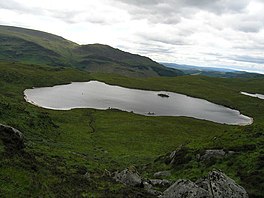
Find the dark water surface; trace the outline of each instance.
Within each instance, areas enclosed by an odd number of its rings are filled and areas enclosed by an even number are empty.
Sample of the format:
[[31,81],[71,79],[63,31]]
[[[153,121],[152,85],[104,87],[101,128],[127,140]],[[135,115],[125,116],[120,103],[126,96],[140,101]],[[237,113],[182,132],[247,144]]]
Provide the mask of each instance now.
[[[33,104],[44,108],[58,110],[68,110],[76,108],[86,108],[103,109],[114,108],[130,112],[132,111],[137,114],[152,116],[184,116],[207,120],[219,123],[222,123],[234,125],[246,125],[252,123],[252,119],[239,113],[239,111],[224,107],[207,101],[202,99],[199,99],[176,93],[163,91],[148,91],[133,89],[110,85],[96,81],[91,81],[89,82],[76,82],[66,85],[60,85],[51,87],[28,89],[24,91],[25,99],[29,102]],[[161,93],[170,97],[162,97]]]

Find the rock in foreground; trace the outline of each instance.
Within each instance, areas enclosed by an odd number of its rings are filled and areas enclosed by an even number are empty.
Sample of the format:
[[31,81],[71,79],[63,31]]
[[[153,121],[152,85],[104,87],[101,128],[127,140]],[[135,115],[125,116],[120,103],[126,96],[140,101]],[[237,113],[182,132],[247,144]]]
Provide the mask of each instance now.
[[154,173],[153,177],[154,176],[156,178],[158,178],[167,177],[171,175],[171,172],[169,171],[161,171]]
[[235,181],[230,178],[220,171],[213,171],[208,174],[208,177],[206,177],[202,179],[200,179],[195,183],[189,180],[183,180],[181,179],[177,181],[171,186],[166,190],[164,192],[162,198],[248,198],[248,194],[244,188],[235,183]]
[[162,198],[209,198],[209,192],[198,186],[193,182],[189,180],[179,179],[181,180],[178,180],[171,186],[166,190],[164,191],[163,196],[160,197]]
[[5,151],[11,153],[17,152],[21,150],[25,147],[24,142],[24,138],[22,133],[16,129],[12,127],[0,124],[0,138],[2,141],[5,147]]
[[228,198],[226,197],[233,198],[248,198],[248,195],[245,189],[237,184],[236,185],[235,181],[230,178],[223,173],[219,171],[211,171],[208,176],[208,180],[210,185],[209,192],[210,190],[210,195],[215,198]]
[[219,150],[215,149],[217,150],[206,150],[204,155],[203,155],[199,158],[203,161],[208,161],[212,159],[219,158],[223,158],[226,154],[226,153],[223,149]]
[[114,179],[117,181],[122,183],[126,185],[133,186],[140,186],[142,184],[142,180],[138,173],[134,170],[124,169],[126,170],[124,170],[120,172],[116,172],[114,176]]

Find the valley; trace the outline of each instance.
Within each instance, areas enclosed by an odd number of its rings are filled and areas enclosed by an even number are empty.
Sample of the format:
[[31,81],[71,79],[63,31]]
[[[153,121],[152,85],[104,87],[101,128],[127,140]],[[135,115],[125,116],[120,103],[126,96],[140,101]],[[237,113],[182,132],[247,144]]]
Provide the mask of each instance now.
[[[240,92],[264,94],[264,76],[245,73],[230,74],[217,72],[216,76],[206,72],[198,75],[188,74],[180,70],[166,67],[146,57],[130,53],[105,45],[97,44],[81,45],[52,34],[18,27],[0,26],[0,179],[0,197],[155,197],[159,194],[165,195],[170,193],[169,187],[183,182],[196,187],[189,190],[197,189],[209,196],[209,190],[196,186],[206,183],[212,185],[213,178],[222,177],[225,185],[234,186],[246,197],[263,197],[264,175],[264,103],[261,99],[242,94]],[[123,94],[125,99],[133,89],[133,93],[142,93],[143,100],[146,93],[150,93],[160,102],[174,100],[176,95],[180,98],[178,102],[181,108],[185,108],[192,113],[191,103],[183,103],[185,99],[202,101],[213,106],[217,104],[218,109],[204,107],[209,113],[208,119],[188,115],[174,116],[165,113],[154,117],[152,108],[145,110],[152,99],[147,98],[139,108],[141,114],[132,109],[111,107],[97,108],[91,106],[84,108],[70,108],[66,111],[39,107],[46,105],[28,103],[24,97],[24,90],[38,90],[42,87],[52,87],[58,85],[73,85],[72,81],[82,84],[89,82],[96,82],[104,86],[126,90]],[[235,112],[235,118],[247,115],[244,125],[228,125],[233,123],[226,113],[224,114],[225,122],[217,123],[211,118],[216,114],[224,111]],[[70,102],[84,99],[79,95],[88,93],[75,87],[73,91],[66,89],[66,93],[71,95]],[[113,96],[105,87],[98,94],[110,96],[120,106],[120,92]],[[55,91],[59,105],[66,101],[67,96]],[[129,173],[134,179],[131,186],[126,177]],[[129,97],[128,104],[134,103],[138,100]],[[175,110],[172,104],[166,111]],[[94,101],[98,102],[99,95],[95,95]],[[50,95],[47,91],[40,99]],[[100,91],[98,85],[92,92]],[[159,108],[160,103],[154,103],[154,107]],[[111,100],[107,98],[101,103]],[[196,102],[194,107],[200,106]],[[248,122],[250,118],[255,122]],[[209,183],[204,177],[209,178]]]
[[[264,79],[223,79],[198,76],[186,76],[171,78],[162,77],[154,78],[130,78],[114,74],[90,73],[72,68],[61,68],[5,62],[0,62],[1,85],[0,112],[0,122],[18,129],[25,135],[25,149],[16,153],[8,150],[5,146],[1,145],[1,163],[0,176],[2,181],[0,194],[10,196],[36,196],[43,195],[49,192],[49,196],[57,196],[61,195],[72,196],[86,196],[93,195],[101,197],[106,196],[140,195],[148,196],[144,190],[132,187],[120,185],[107,176],[106,171],[112,172],[133,166],[145,177],[150,178],[157,171],[169,170],[173,173],[169,178],[175,181],[179,178],[185,178],[194,180],[206,174],[213,169],[220,169],[233,178],[246,189],[251,196],[261,196],[263,181],[263,143],[264,103],[260,100],[239,94],[243,86],[243,91],[259,93],[264,93]],[[254,118],[254,125],[244,126],[231,126],[183,117],[152,117],[133,114],[112,109],[106,111],[89,109],[77,109],[65,112],[39,108],[26,102],[23,97],[23,91],[28,88],[50,86],[69,83],[73,81],[80,82],[96,80],[109,84],[148,90],[166,90],[204,99],[221,105],[240,110],[244,114]],[[196,161],[194,156],[198,153],[202,153],[205,149],[220,149],[236,151],[237,155],[210,162],[209,164]],[[190,160],[184,161],[178,165],[167,165],[158,158],[176,149],[179,145],[184,145],[188,151],[186,155],[190,156]],[[88,172],[90,176],[88,181],[83,175]]]

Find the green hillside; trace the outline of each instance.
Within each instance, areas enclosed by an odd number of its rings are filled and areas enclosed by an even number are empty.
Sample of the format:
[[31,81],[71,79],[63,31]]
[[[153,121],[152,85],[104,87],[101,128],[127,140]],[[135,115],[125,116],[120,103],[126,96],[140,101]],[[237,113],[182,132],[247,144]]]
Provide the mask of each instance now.
[[73,48],[79,45],[75,43],[65,39],[59,36],[52,34],[35,30],[27,29],[18,27],[6,26],[2,26],[1,24],[0,29],[0,35],[10,36],[20,38],[27,41],[35,43],[43,47],[53,51],[59,54],[63,54],[68,55],[68,51]]
[[[152,178],[155,171],[170,170],[172,174],[168,179],[175,181],[180,178],[186,178],[195,180],[205,175],[212,169],[220,169],[244,187],[251,197],[259,197],[263,196],[264,176],[263,160],[264,148],[263,143],[264,129],[264,104],[262,100],[241,95],[240,91],[264,93],[264,79],[224,79],[195,76],[144,78],[128,78],[121,75],[92,73],[72,68],[61,68],[5,62],[0,62],[0,123],[9,125],[18,129],[25,135],[25,148],[21,150],[15,150],[7,144],[7,138],[0,133],[0,197],[152,197],[142,189],[122,185],[114,181],[109,173],[129,167],[135,167],[146,178]],[[77,109],[68,111],[56,111],[39,108],[26,102],[23,97],[23,91],[27,88],[69,83],[73,81],[87,81],[93,79],[113,84],[142,89],[165,90],[181,93],[196,97],[203,98],[215,103],[238,109],[244,114],[254,118],[254,124],[249,126],[232,126],[184,117],[150,117],[114,110]],[[205,163],[196,160],[196,155],[204,152],[207,149],[221,149],[235,151],[235,155]],[[166,164],[162,160],[162,156],[176,149],[180,145],[185,145],[187,157],[179,155],[181,163],[177,165]]]
[[16,62],[20,62],[36,64],[47,64],[54,65],[59,64],[62,57],[61,55],[55,52],[33,42],[22,39],[17,37],[7,36],[0,36],[0,40],[1,44],[0,49],[0,59],[3,60],[11,61]]
[[55,35],[39,31],[15,27],[5,26],[0,26],[0,40],[1,44],[0,49],[0,60],[42,65],[58,66],[75,67],[88,71],[96,72],[115,73],[128,76],[141,77],[166,76],[176,76],[184,74],[180,71],[175,69],[168,68],[146,57],[129,53],[104,45],[99,44],[87,45],[80,45]]

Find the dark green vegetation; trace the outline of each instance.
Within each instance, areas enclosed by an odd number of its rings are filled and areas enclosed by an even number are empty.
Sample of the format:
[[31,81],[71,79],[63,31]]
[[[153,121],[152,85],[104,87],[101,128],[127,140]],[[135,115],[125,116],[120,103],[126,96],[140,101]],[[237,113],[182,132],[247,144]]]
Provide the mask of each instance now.
[[125,52],[106,45],[97,44],[87,45],[80,45],[64,39],[64,38],[51,34],[34,30],[7,26],[0,26],[0,60],[25,63],[42,65],[43,64],[54,66],[76,67],[88,71],[121,74],[127,76],[139,77],[160,76],[176,76],[184,74],[181,71],[166,67],[146,57]]
[[209,67],[202,67],[186,65],[180,65],[172,63],[163,63],[163,65],[173,68],[181,70],[185,75],[200,75],[212,77],[227,78],[261,78],[264,76],[261,74],[248,72],[232,70],[232,69],[219,68]]
[[[135,166],[139,172],[147,178],[152,178],[155,171],[172,170],[172,175],[169,179],[188,178],[194,180],[204,175],[214,168],[222,169],[228,176],[233,178],[247,190],[251,197],[262,197],[264,192],[264,101],[239,94],[240,91],[264,93],[264,79],[224,79],[195,76],[186,76],[170,78],[129,78],[112,74],[94,74],[70,68],[38,66],[16,63],[0,62],[0,123],[12,126],[24,133],[26,147],[22,150],[11,153],[0,139],[0,197],[134,197],[138,195],[148,196],[143,190],[124,186],[113,181],[108,173],[131,166]],[[212,102],[238,109],[244,114],[254,118],[254,124],[250,126],[228,126],[205,121],[182,117],[146,117],[116,110],[101,111],[90,109],[79,109],[68,111],[55,111],[39,108],[25,102],[23,98],[23,90],[27,88],[68,83],[72,81],[86,81],[94,79],[112,84],[116,84],[128,87],[156,90],[166,90],[206,99]],[[238,152],[230,157],[205,163],[196,160],[196,155],[201,154],[207,149],[217,149],[232,150]],[[178,157],[179,163],[169,165],[162,160],[164,155],[176,149],[180,145],[184,145]],[[88,172],[90,177],[84,175]]]

